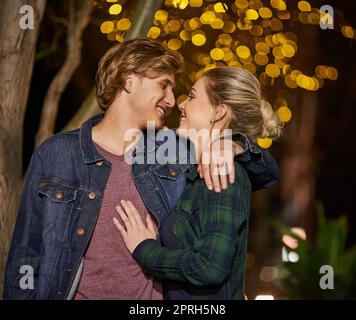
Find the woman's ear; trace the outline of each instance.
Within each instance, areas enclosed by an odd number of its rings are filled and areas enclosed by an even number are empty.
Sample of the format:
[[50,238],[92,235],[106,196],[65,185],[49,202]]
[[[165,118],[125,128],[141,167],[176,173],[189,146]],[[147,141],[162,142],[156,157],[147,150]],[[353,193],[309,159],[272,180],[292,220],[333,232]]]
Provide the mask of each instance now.
[[220,121],[226,117],[228,117],[230,113],[230,108],[225,104],[220,104],[216,107],[215,114],[214,122],[216,122]]

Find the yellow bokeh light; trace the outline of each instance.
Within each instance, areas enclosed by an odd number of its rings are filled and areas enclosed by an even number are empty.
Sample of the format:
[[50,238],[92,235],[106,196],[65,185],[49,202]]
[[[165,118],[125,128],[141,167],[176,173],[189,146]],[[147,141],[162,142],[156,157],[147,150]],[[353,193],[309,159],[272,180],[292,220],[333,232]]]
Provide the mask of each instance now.
[[327,78],[327,67],[323,65],[318,65],[315,69],[315,71],[316,75],[322,78]]
[[298,76],[299,75],[303,73],[299,70],[293,70],[290,75],[292,80],[295,81],[296,81],[296,80]]
[[158,38],[161,32],[160,28],[159,28],[155,26],[154,26],[150,28],[147,34],[148,37],[154,39]]
[[177,98],[176,102],[178,106],[179,105],[187,99],[189,97],[186,95],[181,95]]
[[263,7],[259,9],[259,15],[263,18],[271,18],[272,16],[272,12],[269,8],[265,7]]
[[190,6],[193,7],[201,7],[203,4],[203,0],[190,0],[189,3]]
[[210,24],[213,29],[222,29],[224,25],[224,24],[223,20],[219,18],[215,18]]
[[279,108],[277,112],[279,119],[284,122],[287,122],[291,120],[292,114],[291,110],[286,106],[283,106]]
[[280,74],[280,70],[279,67],[275,64],[268,64],[265,68],[266,74],[271,77],[273,78],[277,78]]
[[341,29],[342,32],[344,36],[351,39],[354,38],[355,34],[354,29],[350,26],[343,26]]
[[265,53],[259,52],[255,54],[254,58],[255,62],[259,65],[265,65],[267,64],[269,60],[267,55]]
[[300,11],[305,12],[310,12],[311,10],[311,5],[306,1],[299,1],[298,3],[298,7]]
[[273,31],[279,31],[283,30],[283,24],[279,19],[273,18],[272,18],[270,22],[271,24],[271,26],[270,26]]
[[327,78],[329,78],[331,80],[336,80],[338,77],[338,72],[336,68],[332,67],[327,67],[326,72]]
[[215,48],[211,50],[210,53],[211,58],[215,60],[222,60],[224,57],[224,51],[221,49],[219,48]]
[[186,8],[189,4],[189,1],[187,0],[180,0],[179,5],[179,9],[183,9],[182,10]]
[[117,28],[122,31],[124,31],[128,30],[131,26],[131,21],[127,18],[122,18],[124,19],[120,19],[117,23]]
[[191,39],[193,44],[196,46],[203,46],[206,42],[206,38],[204,33],[200,31],[201,32],[196,32],[193,34]]
[[263,42],[258,42],[255,46],[255,48],[257,52],[261,52],[267,54],[270,52],[270,48],[267,43]]
[[174,0],[165,0],[164,5],[165,3],[165,6],[169,7],[173,7],[174,6],[173,1]]
[[200,22],[199,18],[195,18],[197,17],[190,19],[189,22],[189,27],[191,30],[195,30],[201,27],[201,20]]
[[232,41],[232,37],[228,34],[220,34],[218,38],[218,42],[225,46],[229,47],[230,46]]
[[287,44],[286,44],[281,47],[281,51],[284,56],[289,58],[294,56],[295,52],[294,48],[291,45]]
[[256,68],[255,64],[254,64],[250,62],[248,63],[244,63],[242,66],[242,68],[247,70],[251,72],[253,74],[257,73],[256,72]]
[[168,48],[175,51],[179,49],[182,45],[182,43],[180,39],[170,39],[167,44]]
[[205,12],[201,15],[200,20],[203,24],[210,24],[216,17],[214,12],[212,11],[207,11]]
[[223,32],[224,31],[226,33],[231,33],[235,32],[236,28],[236,27],[235,23],[234,23],[230,21],[228,21],[224,22]]
[[231,49],[227,48],[221,48],[222,51],[223,49],[224,55],[223,60],[227,62],[234,60],[235,56],[233,52],[232,53]]
[[274,78],[272,78],[265,73],[267,72],[261,72],[259,75],[259,80],[263,86],[272,86],[274,83]]
[[261,26],[257,25],[253,25],[251,29],[249,30],[252,35],[256,37],[261,36],[263,33],[263,28]]
[[124,40],[124,38],[122,34],[116,34],[116,40],[119,42],[123,42]]
[[218,13],[225,13],[228,8],[226,4],[224,3],[219,2],[215,4],[214,7],[214,11]]
[[265,149],[269,148],[272,144],[272,139],[268,138],[257,138],[257,142],[260,147],[264,149]]
[[236,48],[236,54],[241,58],[245,59],[249,57],[250,55],[250,50],[247,46],[241,45]]
[[295,80],[293,78],[292,80],[291,74],[288,74],[285,78],[285,82],[286,86],[292,89],[294,89],[298,87],[298,86]]
[[191,35],[189,31],[187,30],[182,30],[180,33],[180,38],[185,41],[187,41],[191,40]]
[[278,10],[281,10],[282,11],[287,9],[286,3],[282,0],[271,0],[270,2],[272,7]]
[[279,19],[284,20],[289,20],[291,17],[291,15],[289,11],[278,11],[278,13],[277,14]]
[[280,59],[284,58],[284,54],[283,56],[281,47],[276,47],[274,48],[273,48],[272,52],[274,56],[275,57]]
[[101,24],[100,29],[102,33],[107,34],[111,32],[112,30],[113,32],[114,27],[114,23],[111,21],[106,21]]
[[260,17],[259,16],[257,11],[253,9],[248,9],[246,12],[246,18],[250,20],[256,20]]
[[158,10],[155,14],[154,18],[158,21],[162,21],[167,20],[168,16],[168,12],[164,10]]
[[234,60],[233,61],[229,61],[228,64],[228,66],[235,67],[241,67],[241,65],[238,61]]
[[167,25],[169,29],[170,32],[176,32],[180,29],[181,25],[181,24],[179,20],[171,20]]
[[312,79],[309,77],[302,74],[299,74],[296,78],[296,82],[298,86],[305,89],[310,90],[314,87],[314,83]]
[[109,12],[112,15],[116,15],[120,14],[122,10],[122,6],[119,4],[115,4],[111,6],[110,5]]
[[247,0],[236,0],[235,3],[236,7],[240,9],[243,9],[248,8],[249,4]]
[[283,75],[285,75],[285,76],[290,73],[291,73],[291,66],[289,64],[285,64],[287,65],[284,65],[282,69]]
[[237,24],[238,29],[243,30],[248,30],[252,28],[252,21],[248,19],[242,18],[244,19],[239,18],[241,19],[238,19]]

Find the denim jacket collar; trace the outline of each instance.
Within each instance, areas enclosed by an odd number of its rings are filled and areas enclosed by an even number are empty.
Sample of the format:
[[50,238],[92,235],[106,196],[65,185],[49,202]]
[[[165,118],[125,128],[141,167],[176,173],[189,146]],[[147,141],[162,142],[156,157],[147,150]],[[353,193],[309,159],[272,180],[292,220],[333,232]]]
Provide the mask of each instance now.
[[[86,164],[94,163],[98,161],[105,160],[99,153],[96,149],[92,139],[92,127],[101,121],[104,115],[105,114],[99,114],[92,117],[85,122],[82,126],[80,130],[80,146],[83,159]],[[133,151],[133,155],[140,153],[145,154],[155,152],[156,150],[162,142],[155,141],[155,136],[148,136],[144,130],[144,144],[139,143]],[[150,143],[147,143],[147,140],[150,140]],[[152,146],[150,149],[148,145]]]
[[98,123],[99,123],[102,118],[103,118],[103,114],[99,114],[101,115],[96,115],[92,117],[85,122],[80,129],[80,143],[81,153],[85,164],[95,163],[95,162],[99,161],[104,160],[103,156],[96,150],[94,143],[92,139],[92,127]]

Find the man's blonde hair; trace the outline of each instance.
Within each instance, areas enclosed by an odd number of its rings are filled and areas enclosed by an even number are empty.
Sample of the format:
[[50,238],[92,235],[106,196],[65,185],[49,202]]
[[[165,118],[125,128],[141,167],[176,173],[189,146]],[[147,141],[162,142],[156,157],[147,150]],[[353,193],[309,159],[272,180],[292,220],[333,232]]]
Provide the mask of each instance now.
[[239,132],[249,136],[254,142],[259,137],[268,137],[274,139],[278,138],[281,134],[283,124],[279,119],[278,114],[274,111],[272,107],[262,96],[260,83],[256,77],[250,72],[242,68],[230,67],[217,67],[219,68],[209,69],[203,76],[205,83],[205,88],[210,101],[214,107],[220,104],[225,104],[232,109],[232,117],[229,126],[233,132]]
[[126,78],[130,73],[134,73],[140,76],[151,78],[155,78],[167,73],[174,76],[181,64],[181,58],[175,53],[169,50],[160,42],[145,38],[140,38],[124,42],[116,45],[109,49],[104,56],[100,60],[96,77],[96,98],[101,109],[105,111],[113,102],[117,93],[125,89]]

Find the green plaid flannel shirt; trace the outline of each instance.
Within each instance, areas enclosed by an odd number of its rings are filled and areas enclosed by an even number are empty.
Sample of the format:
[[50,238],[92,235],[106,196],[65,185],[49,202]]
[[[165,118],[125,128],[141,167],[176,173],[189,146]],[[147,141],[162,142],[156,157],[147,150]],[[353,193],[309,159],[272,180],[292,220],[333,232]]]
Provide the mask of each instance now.
[[174,238],[175,248],[167,248],[162,246],[153,239],[148,239],[140,243],[133,252],[133,257],[145,270],[149,274],[153,275],[157,280],[166,281],[180,281],[189,287],[193,299],[244,299],[244,284],[245,262],[247,247],[248,226],[251,192],[251,185],[246,171],[239,163],[235,162],[235,184],[229,184],[228,188],[218,193],[208,190],[203,181],[198,178],[196,170],[192,170],[189,175],[190,180],[180,201],[173,213],[171,226]]

